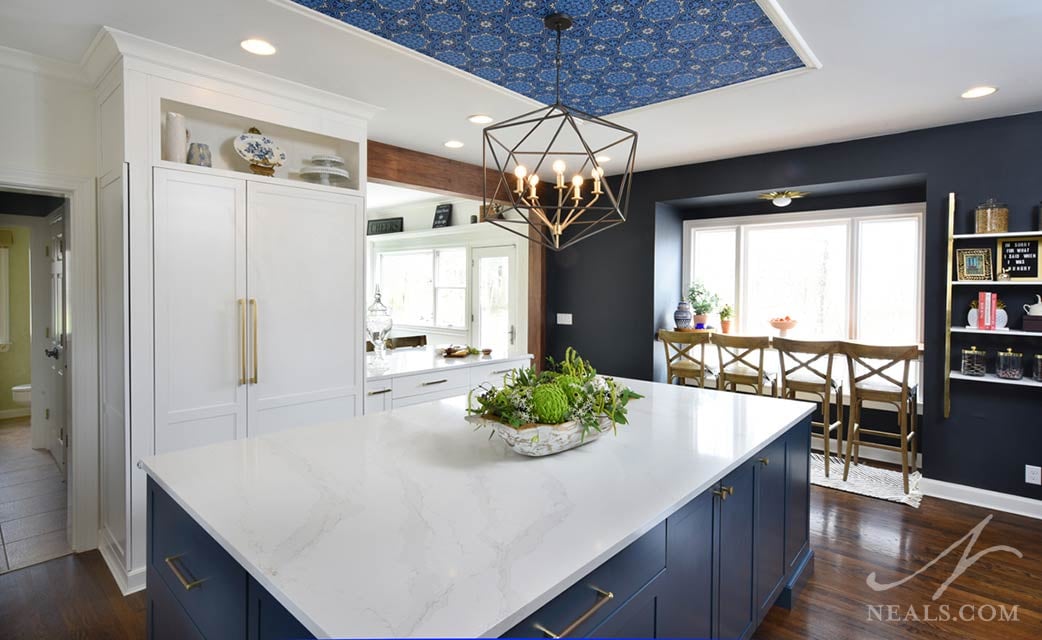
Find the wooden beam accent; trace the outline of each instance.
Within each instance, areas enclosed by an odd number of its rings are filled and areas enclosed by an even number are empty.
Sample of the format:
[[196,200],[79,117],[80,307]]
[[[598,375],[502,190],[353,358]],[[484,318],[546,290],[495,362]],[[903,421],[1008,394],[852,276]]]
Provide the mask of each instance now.
[[[445,194],[483,199],[486,186],[490,195],[495,193],[498,182],[498,175],[479,166],[370,140],[367,143],[367,172],[369,181],[412,187]],[[545,250],[539,243],[529,243],[527,308],[528,320],[528,350],[534,357],[533,364],[541,369],[546,357],[546,287]]]

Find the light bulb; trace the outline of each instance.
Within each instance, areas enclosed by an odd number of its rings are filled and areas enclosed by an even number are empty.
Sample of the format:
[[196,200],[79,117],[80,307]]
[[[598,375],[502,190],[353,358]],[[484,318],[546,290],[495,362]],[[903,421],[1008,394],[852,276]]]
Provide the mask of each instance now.
[[563,160],[559,159],[554,161],[552,165],[552,169],[556,174],[560,175],[564,173],[566,169],[566,164]]
[[791,197],[784,196],[780,196],[782,197],[777,197],[772,200],[772,203],[777,207],[784,207],[789,205],[792,201]]
[[515,176],[519,178],[524,178],[527,173],[527,169],[522,165],[517,165],[514,170]]
[[573,177],[572,182],[575,187],[581,187],[584,181],[582,175],[577,174]]
[[538,184],[540,180],[538,175],[533,173],[529,176],[528,181],[531,186],[534,187]]

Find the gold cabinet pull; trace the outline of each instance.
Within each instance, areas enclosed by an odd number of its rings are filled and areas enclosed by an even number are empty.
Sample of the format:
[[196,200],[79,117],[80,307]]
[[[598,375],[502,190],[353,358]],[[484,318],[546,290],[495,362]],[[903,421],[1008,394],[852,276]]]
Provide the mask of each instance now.
[[563,638],[567,637],[579,627],[594,615],[614,597],[613,593],[591,585],[590,588],[597,592],[599,596],[596,602],[585,612],[576,619],[558,634],[556,634],[538,623],[533,627],[549,638]]
[[441,384],[448,382],[448,380],[446,379],[438,379],[440,380],[428,381],[421,383],[421,386],[431,386]]
[[240,374],[239,385],[245,385],[247,381],[246,378],[247,365],[246,361],[247,357],[247,331],[246,308],[245,300],[240,298],[238,301],[240,320],[240,331],[241,335],[240,346]]
[[502,370],[493,371],[492,370],[491,375],[500,375],[504,374],[509,373],[513,370],[511,369],[504,369]]
[[391,392],[392,388],[387,388],[385,389],[369,391],[367,393],[368,396],[373,396],[385,394]]
[[249,383],[258,384],[258,371],[259,367],[258,362],[259,358],[258,349],[258,305],[255,298],[251,298],[250,303],[252,314],[252,376]]
[[723,501],[727,499],[731,495],[733,495],[734,491],[734,486],[723,486],[719,489],[713,490],[713,494],[719,497]]
[[187,592],[188,591],[199,586],[207,580],[204,578],[192,581],[188,581],[176,563],[182,556],[180,555],[165,557],[164,561]]
[[759,463],[764,466],[768,466],[770,461],[768,457],[763,457],[758,459]]

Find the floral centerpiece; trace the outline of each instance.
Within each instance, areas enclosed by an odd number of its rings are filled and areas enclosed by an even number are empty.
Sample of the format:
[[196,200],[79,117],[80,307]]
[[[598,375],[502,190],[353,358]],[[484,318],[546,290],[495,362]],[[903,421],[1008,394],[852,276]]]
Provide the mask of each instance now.
[[532,369],[517,369],[505,375],[503,387],[486,385],[470,391],[467,420],[480,426],[489,426],[517,452],[528,456],[542,456],[560,452],[593,441],[610,428],[615,431],[617,424],[627,424],[627,405],[629,400],[644,397],[609,377],[602,376],[572,348],[567,349],[564,361],[558,363],[551,360],[547,370],[539,373]]

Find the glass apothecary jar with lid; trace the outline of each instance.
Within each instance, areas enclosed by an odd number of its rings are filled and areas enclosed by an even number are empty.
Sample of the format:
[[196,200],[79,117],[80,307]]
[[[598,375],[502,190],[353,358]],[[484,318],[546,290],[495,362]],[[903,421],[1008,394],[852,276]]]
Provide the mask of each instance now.
[[1010,347],[1004,352],[998,352],[996,363],[996,375],[1002,379],[1018,380],[1023,377],[1023,354],[1015,352]]
[[985,202],[980,204],[976,207],[975,214],[975,233],[1004,233],[1008,231],[1008,217],[1009,211],[1006,204],[997,202],[994,198],[990,198]]
[[985,362],[986,352],[977,350],[976,346],[973,346],[969,349],[963,349],[960,371],[963,375],[981,377],[985,375],[986,371],[986,366]]
[[1034,363],[1033,374],[1033,378],[1035,381],[1042,382],[1042,354],[1035,354],[1033,359]]

